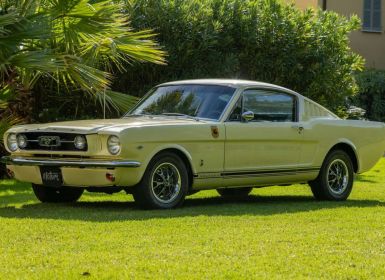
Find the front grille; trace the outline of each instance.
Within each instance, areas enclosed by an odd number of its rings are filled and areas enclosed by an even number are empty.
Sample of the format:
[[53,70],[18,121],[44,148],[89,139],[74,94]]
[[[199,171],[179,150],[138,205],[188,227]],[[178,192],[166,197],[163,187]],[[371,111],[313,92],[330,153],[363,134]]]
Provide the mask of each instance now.
[[74,143],[75,137],[80,134],[66,133],[44,132],[27,132],[22,134],[27,138],[27,146],[23,150],[31,150],[54,151],[88,151],[87,143],[83,149],[79,149],[75,147]]

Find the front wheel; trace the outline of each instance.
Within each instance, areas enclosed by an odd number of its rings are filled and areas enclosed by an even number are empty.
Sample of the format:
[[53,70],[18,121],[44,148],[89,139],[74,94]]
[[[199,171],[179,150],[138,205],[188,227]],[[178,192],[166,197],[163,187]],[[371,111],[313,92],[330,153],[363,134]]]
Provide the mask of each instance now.
[[56,188],[52,187],[48,187],[43,185],[39,185],[33,184],[32,186],[34,194],[38,199],[38,200],[42,202],[61,203],[75,202],[76,201],[80,198],[84,191],[84,188],[66,187]]
[[142,208],[149,209],[169,209],[181,206],[188,192],[188,182],[189,184],[187,168],[181,159],[173,153],[164,152],[158,155],[152,159],[145,172],[142,180],[135,188],[133,193],[134,199]]
[[354,178],[354,174],[352,162],[350,158],[347,153],[341,150],[334,150],[327,156],[322,166],[318,177],[313,181],[309,182],[312,192],[315,198],[319,200],[341,201],[346,200],[349,196],[352,190]]

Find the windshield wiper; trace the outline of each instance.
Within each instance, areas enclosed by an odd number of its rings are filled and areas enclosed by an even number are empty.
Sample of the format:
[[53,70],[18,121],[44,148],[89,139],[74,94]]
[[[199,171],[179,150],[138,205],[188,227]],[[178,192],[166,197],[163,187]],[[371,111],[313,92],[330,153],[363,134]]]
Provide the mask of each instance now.
[[178,113],[174,113],[164,112],[166,113],[162,113],[159,115],[172,116],[177,116],[189,118],[196,120],[198,120],[198,118],[196,117],[191,116],[186,114]]

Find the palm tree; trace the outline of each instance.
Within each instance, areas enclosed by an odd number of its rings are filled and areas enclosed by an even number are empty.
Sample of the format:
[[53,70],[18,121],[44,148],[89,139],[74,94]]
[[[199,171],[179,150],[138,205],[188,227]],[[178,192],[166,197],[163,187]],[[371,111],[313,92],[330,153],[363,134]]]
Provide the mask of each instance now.
[[[11,83],[17,92],[31,92],[36,82],[43,76],[47,76],[63,90],[80,89],[97,96],[109,87],[111,80],[111,70],[123,71],[127,61],[153,62],[159,64],[164,64],[164,54],[152,39],[153,35],[149,30],[134,32],[129,28],[126,17],[122,12],[120,4],[109,1],[101,1],[91,4],[89,0],[48,0],[44,1],[32,0],[22,0],[16,1],[8,0],[1,4],[0,13],[0,77],[3,84]],[[110,98],[118,95],[114,94]]]
[[110,1],[70,0],[0,0],[0,116],[2,121],[0,125],[0,135],[2,139],[2,131],[11,121],[12,117],[28,122],[30,118],[35,96],[34,89],[36,85],[42,78],[55,86],[60,93],[74,91],[85,92],[99,99],[106,93],[108,102],[115,108],[120,109],[131,104],[133,97],[109,90],[114,71],[124,71],[124,64],[135,62],[149,62],[159,64],[165,64],[165,54],[153,40],[154,35],[148,30],[136,32],[131,29],[119,3]]

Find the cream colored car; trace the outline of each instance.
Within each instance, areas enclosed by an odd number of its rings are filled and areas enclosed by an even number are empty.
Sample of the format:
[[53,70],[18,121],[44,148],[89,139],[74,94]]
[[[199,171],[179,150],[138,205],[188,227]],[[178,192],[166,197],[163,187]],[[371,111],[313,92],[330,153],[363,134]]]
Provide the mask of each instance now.
[[133,194],[135,201],[144,208],[173,208],[181,205],[187,195],[201,190],[216,189],[223,196],[233,196],[248,195],[253,187],[299,183],[309,183],[315,198],[335,201],[347,199],[352,189],[355,174],[370,170],[385,152],[385,127],[383,123],[364,121],[342,120],[323,107],[293,91],[278,86],[258,82],[235,80],[191,80],[162,84],[151,90],[130,112],[120,119],[79,121],[17,126],[10,129],[5,135],[6,148],[12,155],[3,158],[10,174],[20,181],[31,182],[37,198],[43,202],[66,202],[79,200],[84,190],[111,193],[123,190]]

